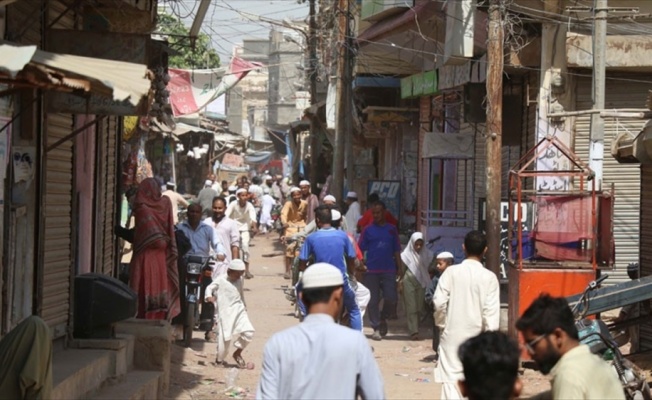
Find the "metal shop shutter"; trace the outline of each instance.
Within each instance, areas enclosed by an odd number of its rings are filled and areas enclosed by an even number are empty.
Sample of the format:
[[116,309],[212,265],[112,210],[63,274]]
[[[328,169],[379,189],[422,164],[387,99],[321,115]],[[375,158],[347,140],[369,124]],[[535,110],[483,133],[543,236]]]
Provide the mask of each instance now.
[[98,161],[97,197],[98,219],[96,249],[96,261],[95,272],[113,276],[116,257],[116,243],[113,229],[115,225],[116,209],[116,192],[118,185],[116,173],[117,163],[117,137],[120,124],[117,117],[108,117],[100,126],[98,137],[99,148]]
[[[614,231],[616,251],[616,265],[608,282],[612,284],[627,281],[626,267],[628,263],[637,262],[639,258],[640,181],[640,166],[636,164],[620,164],[610,154],[611,143],[618,133],[627,130],[637,135],[646,122],[641,120],[607,118],[605,122],[605,133],[603,175],[603,187],[607,188],[613,183],[615,187],[616,200],[614,210]],[[618,79],[612,76],[608,76],[606,82],[606,109],[631,108],[640,108],[645,107],[648,91],[652,86],[647,84]],[[590,115],[576,117],[574,129],[574,150],[579,157],[588,164],[589,160]],[[592,108],[591,91],[591,80],[587,78],[581,78],[577,80],[576,91],[577,95],[576,110],[584,110]],[[625,79],[636,80],[637,76],[631,76]]]
[[[72,265],[72,226],[73,146],[72,141],[68,140],[46,154],[44,171],[45,187],[44,209],[42,210],[43,242],[42,254],[43,262],[42,317],[52,329],[54,338],[65,335],[69,317],[70,299],[70,285]],[[58,114],[47,114],[47,146],[51,145],[71,132],[73,125],[72,115]]]

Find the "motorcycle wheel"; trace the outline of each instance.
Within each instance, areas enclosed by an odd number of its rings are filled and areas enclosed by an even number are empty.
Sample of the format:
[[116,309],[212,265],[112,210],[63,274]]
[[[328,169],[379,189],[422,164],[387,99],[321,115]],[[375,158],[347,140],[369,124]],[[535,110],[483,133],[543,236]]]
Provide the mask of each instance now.
[[652,399],[652,395],[650,391],[650,388],[647,382],[644,381],[641,385],[641,386],[638,392],[639,392],[641,396],[640,398],[644,400],[650,400]]
[[187,318],[186,323],[184,326],[184,343],[185,347],[190,347],[195,323],[195,312],[196,306],[192,303],[188,302],[186,306],[186,312]]

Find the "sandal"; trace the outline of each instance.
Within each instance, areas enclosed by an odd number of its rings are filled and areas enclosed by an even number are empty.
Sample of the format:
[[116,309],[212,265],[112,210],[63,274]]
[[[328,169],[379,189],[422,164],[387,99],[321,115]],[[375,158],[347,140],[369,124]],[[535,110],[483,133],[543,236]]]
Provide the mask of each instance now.
[[239,369],[245,369],[246,367],[246,363],[242,356],[241,355],[237,355],[236,357],[235,353],[233,356]]

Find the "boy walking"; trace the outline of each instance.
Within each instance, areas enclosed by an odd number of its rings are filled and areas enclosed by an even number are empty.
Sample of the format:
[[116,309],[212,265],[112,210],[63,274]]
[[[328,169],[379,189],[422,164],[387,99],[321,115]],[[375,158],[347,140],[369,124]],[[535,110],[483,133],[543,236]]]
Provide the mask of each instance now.
[[225,358],[232,342],[236,349],[233,356],[239,368],[246,368],[246,363],[242,356],[242,352],[253,338],[254,330],[247,313],[243,293],[243,286],[242,277],[245,271],[245,264],[240,258],[231,261],[226,274],[219,276],[206,288],[205,301],[212,301],[216,303],[217,323],[217,340],[218,346],[217,350],[216,363],[225,365]]

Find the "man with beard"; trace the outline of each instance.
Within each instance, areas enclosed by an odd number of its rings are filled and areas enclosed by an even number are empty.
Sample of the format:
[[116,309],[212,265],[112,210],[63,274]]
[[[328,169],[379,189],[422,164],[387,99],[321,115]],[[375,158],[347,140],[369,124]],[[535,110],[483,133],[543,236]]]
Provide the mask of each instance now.
[[311,186],[310,182],[306,180],[302,180],[299,185],[301,191],[302,199],[306,202],[308,207],[307,212],[306,223],[309,223],[315,220],[315,210],[319,205],[319,200],[317,196],[311,192]]
[[516,327],[522,334],[525,348],[537,364],[543,374],[552,373],[552,386],[551,395],[552,399],[625,399],[623,389],[615,373],[610,366],[596,355],[592,354],[588,346],[580,344],[577,330],[572,312],[565,298],[554,298],[547,294],[542,294],[528,308],[516,323]]
[[[294,187],[290,191],[291,200],[285,203],[281,211],[280,217],[283,228],[283,233],[281,237],[282,243],[286,243],[286,238],[290,237],[304,229],[306,225],[307,209],[307,203],[301,197],[301,189]],[[291,279],[291,269],[296,250],[296,243],[291,243],[286,247],[285,268],[284,279]]]
[[225,216],[225,212],[227,207],[226,200],[222,197],[215,197],[212,204],[212,217],[207,218],[202,222],[212,227],[224,246],[225,258],[224,262],[217,262],[213,275],[215,277],[226,273],[229,263],[234,259],[239,258],[240,235],[237,222]]
[[257,233],[257,223],[256,212],[253,205],[248,200],[248,192],[246,188],[241,188],[236,191],[237,201],[229,204],[225,212],[226,216],[232,219],[238,224],[240,235],[241,258],[244,262],[246,267],[245,278],[250,279],[254,277],[250,272],[249,265],[249,244],[252,236]]
[[499,283],[495,274],[484,267],[481,261],[487,249],[486,235],[478,231],[471,231],[465,236],[463,247],[466,257],[462,263],[448,267],[439,280],[433,298],[436,325],[442,329],[438,351],[439,361],[434,371],[435,381],[442,384],[442,392],[441,399],[463,399],[458,387],[458,381],[463,378],[463,367],[458,355],[459,346],[468,339],[485,331],[494,331],[499,329],[500,312]]

